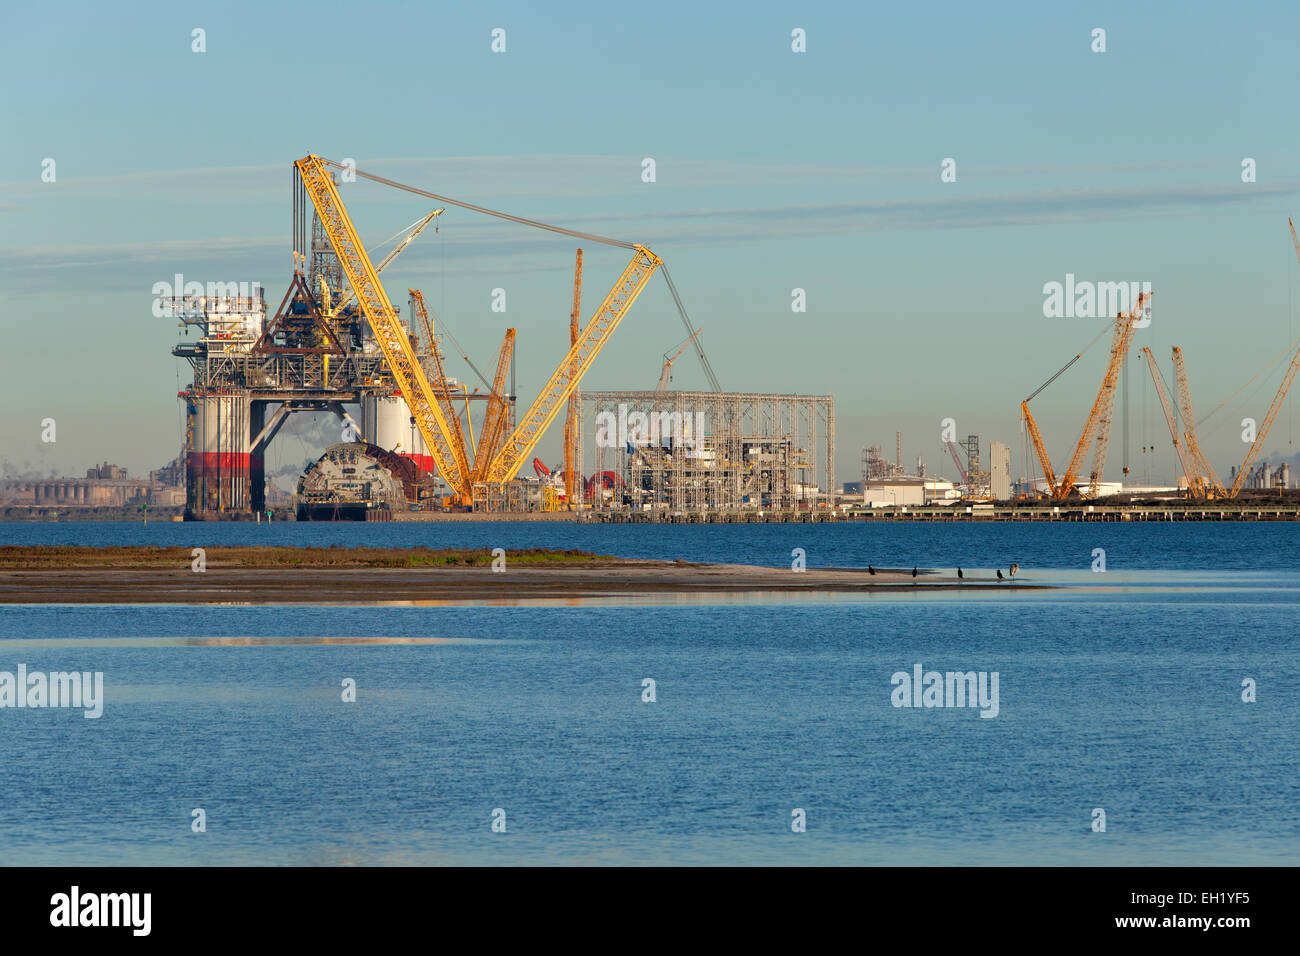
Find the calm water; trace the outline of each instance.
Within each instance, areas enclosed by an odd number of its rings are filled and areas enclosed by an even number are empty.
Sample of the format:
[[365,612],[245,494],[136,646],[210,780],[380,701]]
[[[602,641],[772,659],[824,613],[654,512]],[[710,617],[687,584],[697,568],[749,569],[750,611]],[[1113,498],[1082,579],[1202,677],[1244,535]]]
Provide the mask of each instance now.
[[[648,603],[615,600],[508,607],[0,607],[0,670],[104,672],[105,715],[89,721],[78,710],[0,709],[0,841],[6,863],[1222,863],[1300,863],[1300,659],[1294,643],[1300,592],[1294,525],[751,526],[368,525],[0,525],[0,543],[145,543],[197,545],[245,542],[579,547],[620,554],[783,565],[794,546],[807,549],[809,563],[990,567],[1018,559],[1025,580],[1078,587],[959,596],[914,594]],[[990,720],[969,708],[893,708],[890,676],[919,662],[927,669],[999,672],[999,714]],[[1241,703],[1242,678],[1258,681],[1258,703]],[[207,833],[190,832],[191,809],[206,809]],[[1106,549],[1107,573],[1091,573],[1092,548]],[[1106,809],[1107,833],[1090,832],[1093,808]],[[792,809],[807,811],[807,833],[791,833]],[[642,679],[656,680],[657,702],[642,703]],[[506,810],[506,833],[490,831],[493,809]],[[357,681],[356,703],[341,701],[343,679]]]
[[172,523],[0,523],[0,545],[146,545],[200,547],[236,545],[448,547],[577,548],[623,556],[788,566],[792,548],[805,548],[809,565],[865,566],[868,562],[883,566],[994,567],[1016,561],[1024,567],[1091,569],[1093,548],[1106,549],[1108,569],[1229,570],[1300,568],[1300,523],[1248,523],[1162,524],[1004,523],[937,525],[876,523],[725,525],[599,525],[545,522],[455,523]]

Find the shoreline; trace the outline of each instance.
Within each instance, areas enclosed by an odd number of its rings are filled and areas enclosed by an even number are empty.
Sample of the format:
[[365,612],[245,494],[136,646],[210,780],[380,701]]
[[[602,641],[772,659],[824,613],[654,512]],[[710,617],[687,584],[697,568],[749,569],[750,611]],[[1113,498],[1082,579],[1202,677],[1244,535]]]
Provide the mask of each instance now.
[[492,552],[416,549],[209,548],[204,554],[204,570],[197,571],[188,548],[30,548],[0,547],[0,604],[366,604],[412,601],[461,601],[513,599],[573,599],[624,595],[803,594],[930,590],[1024,589],[1044,586],[996,579],[995,571],[970,569],[962,580],[949,571],[893,569],[811,568],[796,573],[791,568],[622,558],[575,552],[506,552],[504,567],[494,571]]

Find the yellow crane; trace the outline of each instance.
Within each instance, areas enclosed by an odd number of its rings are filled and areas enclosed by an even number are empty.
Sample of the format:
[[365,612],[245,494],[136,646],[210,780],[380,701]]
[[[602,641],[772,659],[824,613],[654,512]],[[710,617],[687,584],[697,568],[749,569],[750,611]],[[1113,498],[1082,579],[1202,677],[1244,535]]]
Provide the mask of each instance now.
[[1078,360],[1084,352],[1079,353],[1038,389],[1021,403],[1021,414],[1043,469],[1051,499],[1060,500],[1067,498],[1075,489],[1090,444],[1094,447],[1087,491],[1080,493],[1089,498],[1097,496],[1106,460],[1114,401],[1119,375],[1130,347],[1137,323],[1150,297],[1150,293],[1140,293],[1133,309],[1117,316],[1113,326],[1109,361],[1098,393],[1066,470],[1058,484],[1037,424],[1030,411],[1028,403]]
[[643,245],[634,245],[634,255],[617,282],[559,365],[488,468],[485,478],[490,482],[506,482],[512,480],[564,403],[582,378],[656,270],[662,265],[662,260]]
[[409,336],[380,282],[374,267],[358,237],[324,160],[313,154],[296,161],[295,166],[360,306],[441,475],[461,500],[469,500],[472,490],[466,481],[467,465],[456,458],[456,448],[451,428],[413,350]]
[[[464,503],[473,503],[473,488],[468,467],[458,460],[450,423],[414,354],[412,346],[353,227],[328,170],[344,166],[313,154],[295,162],[301,179],[376,339],[440,471]],[[471,204],[351,168],[356,176],[432,199],[532,227],[634,251],[630,262],[513,432],[482,474],[488,483],[511,481],[615,330],[654,273],[661,270],[684,324],[690,332],[691,324],[663,260],[642,245],[560,227]],[[716,392],[721,390],[698,341],[695,348],[708,379]]]
[[[575,495],[577,430],[580,426],[579,419],[580,413],[576,392],[569,396],[564,432],[564,478],[567,504],[570,509],[574,508]],[[570,350],[578,341],[580,319],[583,251],[579,247],[576,253],[572,311],[570,317]]]

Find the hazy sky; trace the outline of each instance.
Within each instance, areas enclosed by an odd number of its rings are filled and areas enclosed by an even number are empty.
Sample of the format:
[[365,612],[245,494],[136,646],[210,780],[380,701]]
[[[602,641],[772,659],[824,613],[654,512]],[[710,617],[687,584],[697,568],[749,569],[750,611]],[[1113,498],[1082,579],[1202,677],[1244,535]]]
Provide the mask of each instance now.
[[[290,163],[310,151],[460,199],[649,245],[667,262],[726,390],[835,393],[839,481],[857,478],[862,446],[904,436],[904,456],[954,472],[939,444],[940,420],[1021,449],[1017,404],[1097,334],[1106,320],[1043,317],[1043,283],[1065,279],[1152,282],[1155,320],[1138,334],[1131,360],[1131,464],[1171,481],[1176,463],[1138,346],[1151,346],[1171,382],[1169,346],[1183,346],[1200,416],[1229,396],[1296,337],[1300,274],[1286,219],[1300,211],[1300,132],[1295,124],[1300,16],[1294,3],[1218,4],[584,4],[77,3],[12,7],[0,38],[0,288],[4,331],[0,455],[15,469],[77,473],[106,458],[141,474],[175,456],[183,433],[178,390],[189,383],[188,366],[169,355],[179,331],[151,314],[153,283],[172,279],[262,282],[273,309],[290,278]],[[384,275],[395,304],[416,284],[481,367],[489,368],[507,323],[518,329],[520,403],[530,400],[566,351],[574,241],[452,209]],[[587,386],[650,388],[684,333],[662,279],[655,277],[587,378]],[[1067,458],[1101,381],[1105,339],[1033,403],[1054,460]],[[1222,476],[1245,456],[1240,419],[1265,416],[1286,359],[1203,424],[1202,443]],[[428,202],[365,181],[342,186],[363,240],[377,244],[428,210]],[[588,317],[627,261],[622,250],[586,245],[585,313]],[[1295,455],[1294,396],[1265,444],[1264,455]],[[290,434],[272,446],[271,469],[313,451]],[[676,363],[674,388],[705,384],[689,352]],[[1123,452],[1117,419],[1107,477],[1117,478]],[[39,442],[44,417],[59,423],[54,447]],[[507,289],[507,314],[489,310],[494,287]],[[806,290],[807,312],[791,312],[792,289]],[[492,53],[492,29],[506,30],[506,52]],[[806,53],[791,51],[793,29],[806,30]],[[956,182],[940,181],[945,158],[956,160]],[[655,159],[657,182],[642,182],[644,158]],[[1092,52],[1094,28],[1105,29],[1106,53]],[[206,53],[192,52],[193,29],[205,30]],[[44,159],[55,159],[56,182],[41,182]],[[1241,181],[1244,158],[1255,160],[1256,182]],[[543,457],[557,458],[558,435],[549,435]]]

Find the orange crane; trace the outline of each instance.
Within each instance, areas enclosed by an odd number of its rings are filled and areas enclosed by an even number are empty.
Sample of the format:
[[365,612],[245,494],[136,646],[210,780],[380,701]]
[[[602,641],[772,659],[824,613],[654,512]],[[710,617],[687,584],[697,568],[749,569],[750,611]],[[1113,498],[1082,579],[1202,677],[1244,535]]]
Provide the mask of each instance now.
[[508,328],[498,356],[498,363],[489,400],[480,431],[479,443],[475,455],[473,478],[474,483],[482,482],[486,468],[499,449],[505,430],[507,397],[505,393],[505,381],[513,355],[516,332],[514,328]]
[[1223,497],[1227,495],[1225,488],[1201,450],[1195,431],[1195,417],[1190,394],[1190,390],[1182,350],[1174,345],[1172,352],[1187,451],[1195,474],[1187,472],[1189,487],[1196,498]]
[[1157,394],[1160,400],[1170,434],[1172,442],[1181,464],[1188,483],[1188,490],[1189,494],[1195,495],[1195,483],[1193,477],[1193,472],[1179,437],[1169,398],[1150,348],[1144,347],[1141,350],[1147,361]]
[[[566,501],[571,509],[575,501],[576,455],[577,432],[580,412],[577,395],[574,393],[569,396],[564,432],[564,477]],[[570,351],[578,342],[581,300],[582,266],[583,251],[579,247],[576,252],[573,298],[573,305],[570,318]],[[571,376],[577,369],[570,368]]]
[[1093,456],[1087,492],[1080,492],[1085,497],[1096,497],[1104,470],[1115,394],[1120,372],[1130,347],[1137,323],[1150,297],[1150,293],[1140,293],[1133,309],[1117,315],[1113,327],[1109,361],[1098,393],[1065,473],[1058,483],[1039,430],[1027,404],[1072,365],[1083,353],[1079,353],[1021,404],[1021,413],[1042,466],[1051,499],[1064,500],[1074,491],[1089,445],[1093,445]]
[[468,462],[468,448],[452,398],[442,362],[442,357],[433,333],[432,326],[421,290],[408,288],[411,307],[416,314],[430,344],[429,352],[434,369],[432,388],[442,414],[448,424],[450,433],[447,437],[447,442],[464,484],[468,484],[472,470]]
[[701,333],[702,329],[696,331],[678,347],[671,357],[665,351],[663,365],[656,391],[661,392],[665,389],[665,385],[671,378],[670,373],[672,365],[676,360],[695,339]]

